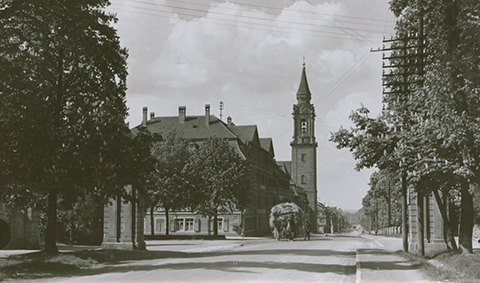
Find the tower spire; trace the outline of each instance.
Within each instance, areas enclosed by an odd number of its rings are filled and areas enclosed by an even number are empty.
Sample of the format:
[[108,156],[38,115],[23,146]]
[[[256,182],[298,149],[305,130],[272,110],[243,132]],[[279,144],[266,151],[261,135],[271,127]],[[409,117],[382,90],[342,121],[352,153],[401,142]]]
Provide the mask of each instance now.
[[304,102],[308,104],[310,104],[311,96],[311,92],[310,92],[307,80],[306,74],[305,59],[305,55],[303,58],[303,65],[300,83],[298,90],[296,95],[298,103]]

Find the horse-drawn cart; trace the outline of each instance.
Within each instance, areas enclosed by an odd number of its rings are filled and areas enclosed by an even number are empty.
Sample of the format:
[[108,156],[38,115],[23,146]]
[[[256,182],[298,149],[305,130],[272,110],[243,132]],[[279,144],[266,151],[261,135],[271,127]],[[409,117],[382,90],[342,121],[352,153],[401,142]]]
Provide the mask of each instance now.
[[275,237],[278,240],[285,238],[293,241],[295,237],[303,226],[302,223],[302,219],[303,213],[300,207],[293,203],[282,203],[272,207],[270,215],[270,226]]

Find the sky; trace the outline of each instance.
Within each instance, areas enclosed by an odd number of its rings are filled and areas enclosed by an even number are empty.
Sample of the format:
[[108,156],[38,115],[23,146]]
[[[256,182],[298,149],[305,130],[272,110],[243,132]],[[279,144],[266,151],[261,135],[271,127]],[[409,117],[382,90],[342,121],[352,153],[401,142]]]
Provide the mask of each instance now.
[[389,10],[388,0],[345,0],[341,1],[305,0],[112,0],[108,11],[116,13],[119,20],[115,25],[123,47],[129,49],[127,91],[128,121],[131,128],[141,123],[143,106],[158,116],[178,116],[178,106],[186,106],[187,115],[204,115],[205,104],[211,104],[211,113],[220,118],[220,101],[224,103],[222,115],[224,121],[230,116],[236,125],[257,125],[260,138],[273,138],[276,161],[291,160],[291,143],[293,131],[292,111],[304,61],[308,82],[316,112],[315,133],[318,144],[317,153],[317,185],[319,201],[329,206],[339,207],[345,210],[357,210],[361,208],[361,202],[369,188],[368,184],[372,169],[356,172],[354,168],[356,163],[348,149],[337,150],[334,143],[328,141],[332,133],[341,127],[350,128],[352,124],[348,117],[352,111],[364,105],[375,117],[382,109],[382,52],[370,52],[381,47],[383,37],[389,38],[393,33],[395,18]]

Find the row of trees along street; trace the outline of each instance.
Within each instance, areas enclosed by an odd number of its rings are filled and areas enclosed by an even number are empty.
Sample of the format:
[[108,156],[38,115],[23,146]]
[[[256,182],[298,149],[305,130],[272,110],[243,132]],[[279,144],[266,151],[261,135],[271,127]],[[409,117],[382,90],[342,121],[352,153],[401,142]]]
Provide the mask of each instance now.
[[362,209],[360,212],[360,220],[364,229],[371,231],[386,227],[400,226],[402,221],[401,216],[401,193],[399,180],[384,170],[381,170],[371,175],[369,184],[370,189],[362,200]]
[[[357,162],[356,169],[376,167],[396,175],[396,180],[400,182],[404,250],[408,250],[406,234],[406,192],[408,186],[416,192],[418,199],[433,192],[438,203],[449,234],[450,246],[456,248],[442,196],[449,195],[458,195],[460,199],[460,223],[459,244],[464,251],[472,253],[472,232],[474,224],[473,192],[479,187],[480,167],[480,5],[477,0],[392,0],[389,7],[397,17],[395,38],[384,41],[390,44],[390,56],[385,68],[390,70],[383,77],[384,91],[382,112],[375,119],[368,116],[369,110],[362,106],[349,116],[355,126],[349,130],[342,128],[332,134],[330,140],[336,143],[338,148],[349,148]],[[424,253],[423,241],[419,241],[419,253]],[[419,228],[419,238],[423,239],[423,229]]]
[[[121,47],[116,31],[111,25],[118,20],[115,15],[105,12],[108,0],[7,0],[0,3],[0,201],[11,207],[35,207],[46,216],[45,251],[50,254],[57,254],[56,235],[69,229],[70,235],[76,234],[74,227],[82,229],[100,224],[102,207],[117,195],[136,201],[125,193],[125,186],[131,183],[139,195],[150,196],[162,206],[167,210],[188,207],[206,215],[214,215],[217,211],[228,210],[234,206],[242,207],[248,200],[248,165],[231,150],[227,150],[228,142],[213,138],[203,143],[193,154],[182,150],[189,147],[176,147],[173,154],[168,147],[173,143],[185,146],[187,142],[171,141],[176,137],[162,137],[142,131],[133,136],[125,122],[127,111],[126,102],[127,50]],[[93,216],[98,218],[97,223],[76,223]],[[57,215],[64,225],[57,226]],[[233,194],[232,187],[242,188]],[[188,184],[189,191],[180,190]]]

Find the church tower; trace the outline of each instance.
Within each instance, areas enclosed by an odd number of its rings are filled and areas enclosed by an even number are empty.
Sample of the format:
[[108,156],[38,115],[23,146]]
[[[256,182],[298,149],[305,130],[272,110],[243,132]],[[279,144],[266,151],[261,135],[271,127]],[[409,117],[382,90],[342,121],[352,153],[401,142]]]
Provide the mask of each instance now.
[[296,96],[298,102],[293,107],[294,132],[293,139],[291,143],[292,153],[292,160],[291,171],[292,179],[297,185],[302,187],[307,195],[308,205],[310,209],[309,214],[311,226],[311,231],[317,233],[317,194],[316,149],[318,145],[316,141],[314,131],[315,113],[314,106],[311,102],[311,93],[308,86],[305,67],[305,62],[303,66],[300,83]]

